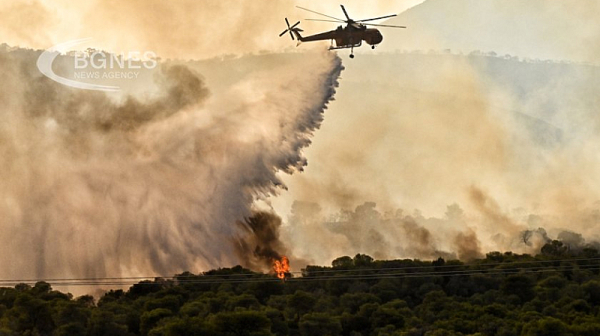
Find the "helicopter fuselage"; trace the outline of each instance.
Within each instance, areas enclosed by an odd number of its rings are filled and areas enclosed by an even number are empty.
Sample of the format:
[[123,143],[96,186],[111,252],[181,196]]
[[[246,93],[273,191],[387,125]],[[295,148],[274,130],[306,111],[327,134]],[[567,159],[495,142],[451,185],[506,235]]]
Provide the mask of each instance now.
[[335,41],[336,48],[341,48],[353,46],[359,46],[363,41],[372,46],[382,43],[383,37],[379,30],[374,28],[368,28],[363,25],[353,23],[348,25],[345,27],[339,26],[336,30],[308,36],[302,36],[298,38],[300,41],[304,42],[324,40],[330,40]]
[[335,41],[337,47],[341,47],[353,45],[355,46],[359,44],[363,41],[370,45],[376,45],[382,42],[383,37],[379,30],[374,28],[368,28],[362,25],[350,24],[343,28],[340,25],[336,31],[336,36],[333,40]]

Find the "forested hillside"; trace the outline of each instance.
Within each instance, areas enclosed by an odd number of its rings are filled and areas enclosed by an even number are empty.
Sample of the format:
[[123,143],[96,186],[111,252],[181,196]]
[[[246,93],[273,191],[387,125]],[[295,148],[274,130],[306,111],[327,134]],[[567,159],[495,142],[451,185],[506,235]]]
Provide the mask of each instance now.
[[172,278],[138,282],[126,291],[110,290],[96,302],[90,295],[76,298],[52,289],[50,283],[38,282],[32,286],[25,284],[0,289],[0,335],[262,335],[596,335],[600,334],[600,256],[597,250],[590,247],[575,251],[557,240],[545,245],[537,256],[492,252],[482,259],[468,263],[440,259],[432,261],[408,260],[374,260],[367,255],[359,254],[352,258],[347,256],[334,260],[331,267],[309,266],[299,274],[290,274],[284,282],[272,275],[252,272],[239,266],[210,271],[199,275],[184,273]]

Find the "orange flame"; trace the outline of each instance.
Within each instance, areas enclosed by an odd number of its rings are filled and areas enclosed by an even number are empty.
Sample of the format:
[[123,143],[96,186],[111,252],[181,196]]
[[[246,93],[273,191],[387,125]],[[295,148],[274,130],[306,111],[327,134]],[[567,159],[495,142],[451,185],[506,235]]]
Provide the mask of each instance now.
[[274,258],[273,265],[273,269],[279,279],[285,280],[286,274],[289,273],[290,268],[289,267],[289,260],[286,256],[282,256],[279,260],[275,259]]

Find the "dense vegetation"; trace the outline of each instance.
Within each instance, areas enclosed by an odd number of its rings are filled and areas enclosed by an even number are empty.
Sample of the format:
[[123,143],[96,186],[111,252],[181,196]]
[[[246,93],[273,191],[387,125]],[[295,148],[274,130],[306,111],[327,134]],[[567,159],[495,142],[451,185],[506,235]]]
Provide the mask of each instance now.
[[48,283],[39,282],[32,286],[24,284],[0,289],[0,335],[178,335],[445,335],[600,335],[600,256],[595,248],[572,251],[556,240],[545,245],[537,256],[492,252],[483,259],[467,263],[440,259],[433,261],[405,260],[377,261],[368,256],[342,257],[333,261],[332,267],[308,266],[301,275],[289,277],[284,283],[270,275],[255,273],[239,267],[215,270],[199,275],[185,273],[170,279],[158,279],[137,283],[127,290],[113,290],[101,297],[96,304],[90,295],[76,298],[52,289]]

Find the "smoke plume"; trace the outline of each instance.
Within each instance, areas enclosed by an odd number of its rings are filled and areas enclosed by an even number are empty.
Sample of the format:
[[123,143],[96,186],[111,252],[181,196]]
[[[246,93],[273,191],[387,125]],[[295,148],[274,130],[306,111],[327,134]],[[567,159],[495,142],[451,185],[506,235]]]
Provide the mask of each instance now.
[[[574,231],[585,239],[584,246],[599,240],[599,181],[596,173],[600,165],[596,151],[600,139],[597,132],[600,121],[596,112],[600,93],[596,66],[563,62],[524,61],[516,57],[501,57],[479,53],[465,55],[443,52],[410,52],[357,57],[344,73],[344,84],[336,95],[336,102],[306,155],[311,163],[302,174],[283,178],[290,191],[273,201],[279,214],[289,213],[294,200],[317,203],[322,223],[349,223],[347,218],[330,215],[355,209],[366,201],[377,203],[376,210],[384,220],[368,226],[374,241],[364,240],[359,252],[392,258],[430,258],[437,250],[468,259],[492,251],[512,251],[516,253],[538,253],[548,239],[557,239],[562,231]],[[310,245],[293,245],[293,252],[319,264],[328,263],[336,255],[353,255],[359,251],[332,247],[333,254]],[[330,230],[329,234],[316,230],[303,233],[290,227],[284,241],[343,241],[348,240],[340,230]],[[410,245],[408,237],[427,237],[417,232],[406,233],[403,227],[415,230],[421,227],[429,231],[429,249]],[[388,225],[385,219],[398,218],[402,221],[395,226]],[[408,214],[418,226],[403,225]],[[457,204],[461,208],[449,211],[448,204]],[[574,239],[563,234],[560,239]],[[532,232],[524,239],[523,232]],[[380,245],[378,236],[385,238]],[[398,209],[405,209],[399,217]]]
[[[2,235],[0,241],[5,251],[0,260],[3,278],[53,278],[152,275],[169,275],[186,270],[198,271],[246,262],[247,267],[258,265],[248,254],[255,252],[258,257],[285,251],[272,231],[279,223],[275,216],[260,212],[255,204],[283,186],[277,172],[294,173],[304,166],[303,148],[309,145],[312,134],[321,125],[324,109],[333,97],[342,66],[335,54],[320,52],[289,58],[284,55],[271,56],[279,60],[268,69],[253,59],[238,61],[253,66],[254,71],[224,88],[212,90],[200,73],[185,64],[162,63],[153,74],[156,90],[142,95],[114,95],[65,87],[44,77],[34,68],[38,51],[4,48],[0,53],[0,73],[3,79],[0,90],[0,99],[3,121],[0,125],[0,211]],[[211,68],[227,72],[229,68],[214,60]],[[252,242],[251,250],[239,249],[242,241]]]
[[237,223],[248,233],[234,242],[236,251],[240,258],[242,264],[249,266],[255,269],[261,269],[270,268],[274,260],[279,260],[282,256],[290,254],[288,250],[280,239],[279,232],[282,222],[281,218],[275,214],[263,211],[257,211],[252,217]]

